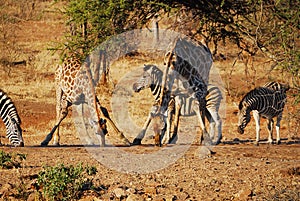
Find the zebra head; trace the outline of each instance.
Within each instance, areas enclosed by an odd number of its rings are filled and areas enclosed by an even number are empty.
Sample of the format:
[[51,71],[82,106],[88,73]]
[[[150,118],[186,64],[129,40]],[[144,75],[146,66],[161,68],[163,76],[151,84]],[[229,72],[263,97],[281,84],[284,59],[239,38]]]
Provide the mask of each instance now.
[[7,130],[7,137],[11,143],[12,144],[15,146],[22,147],[24,147],[24,142],[22,136],[22,130],[20,126],[20,122],[18,121],[14,118],[10,118],[8,119]]
[[142,76],[133,84],[133,90],[136,92],[138,92],[144,89],[154,87],[159,84],[160,84],[162,77],[163,72],[156,66],[154,65],[144,65],[143,72]]
[[244,132],[244,130],[247,125],[250,121],[251,118],[250,113],[249,107],[246,102],[245,102],[242,100],[239,105],[238,120],[238,127],[237,131],[241,134],[245,133]]

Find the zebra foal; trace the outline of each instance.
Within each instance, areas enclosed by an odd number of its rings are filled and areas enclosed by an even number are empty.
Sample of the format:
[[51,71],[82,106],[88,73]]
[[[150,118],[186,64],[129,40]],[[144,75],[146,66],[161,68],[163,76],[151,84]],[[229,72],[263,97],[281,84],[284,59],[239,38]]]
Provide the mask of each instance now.
[[[22,130],[20,126],[21,122],[20,118],[17,112],[17,110],[14,104],[11,99],[7,96],[5,92],[0,89],[0,115],[6,127],[6,136],[9,140],[12,145],[22,147],[24,146],[24,142],[22,136]],[[1,138],[0,140],[0,146],[1,144]]]
[[[177,134],[178,125],[178,121],[179,115],[185,116],[189,116],[196,115],[194,108],[198,106],[194,103],[195,98],[189,96],[187,91],[179,80],[175,80],[178,81],[175,90],[171,92],[171,95],[166,114],[165,113],[166,118],[163,123],[161,128],[153,128],[159,133],[162,131],[166,132],[164,136],[161,140],[163,144],[171,142],[175,138]],[[158,108],[156,103],[158,102],[160,97],[163,73],[157,66],[153,65],[145,65],[143,74],[133,85],[133,91],[138,92],[149,87],[154,97],[155,102],[151,109],[146,122],[142,130],[136,138],[134,139],[133,144],[140,144],[152,119],[157,120],[154,116],[156,113]],[[210,124],[209,136],[213,140],[215,136],[215,128],[217,128],[217,138],[214,144],[219,144],[221,140],[222,136],[222,122],[218,112],[222,98],[222,94],[218,87],[212,85],[208,85],[208,93],[206,96],[206,109],[205,114]],[[174,127],[174,132],[172,137],[171,135],[171,128],[172,116],[175,112]],[[176,116],[176,110],[177,109],[179,114]],[[156,139],[157,144],[158,139]]]
[[238,132],[243,134],[245,128],[250,121],[251,117],[249,112],[253,111],[253,115],[256,125],[256,136],[255,145],[259,145],[260,131],[260,117],[267,118],[268,137],[268,141],[270,144],[273,143],[273,139],[272,135],[273,131],[273,126],[274,122],[272,118],[277,117],[276,126],[276,144],[280,144],[280,123],[287,96],[286,95],[286,91],[289,90],[289,86],[276,82],[268,82],[263,87],[259,87],[254,89],[247,93],[239,103],[238,124]]

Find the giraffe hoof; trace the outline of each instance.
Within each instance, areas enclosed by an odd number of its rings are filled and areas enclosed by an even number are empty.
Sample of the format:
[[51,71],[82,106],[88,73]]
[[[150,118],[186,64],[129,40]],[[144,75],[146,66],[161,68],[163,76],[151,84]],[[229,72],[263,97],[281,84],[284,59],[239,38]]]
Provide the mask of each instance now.
[[61,145],[57,142],[52,144],[54,145],[53,146],[59,147]]
[[48,144],[48,142],[42,142],[41,145],[41,147],[46,147]]
[[131,146],[140,145],[141,145],[141,141],[143,140],[136,138],[135,138],[131,144]]
[[256,146],[259,146],[259,142],[257,141],[256,140],[253,144]]

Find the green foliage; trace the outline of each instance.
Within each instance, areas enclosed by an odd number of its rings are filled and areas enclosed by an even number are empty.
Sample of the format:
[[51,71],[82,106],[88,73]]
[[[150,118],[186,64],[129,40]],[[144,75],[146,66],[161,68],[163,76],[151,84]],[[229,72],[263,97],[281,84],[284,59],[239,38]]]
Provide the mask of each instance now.
[[74,200],[79,197],[82,191],[87,185],[91,187],[91,181],[85,178],[85,176],[95,175],[97,171],[95,167],[82,167],[81,163],[76,166],[65,166],[64,164],[60,164],[53,167],[44,167],[44,170],[38,174],[38,185],[43,191],[43,197],[50,200]]
[[137,1],[131,0],[69,0],[64,12],[68,20],[67,24],[70,28],[70,33],[66,35],[66,40],[59,49],[65,54],[78,52],[85,57],[92,50],[105,40],[114,35],[130,30],[147,26],[154,17],[171,19],[164,27],[180,32],[193,38],[204,38],[207,43],[214,43],[213,55],[218,53],[218,44],[230,41],[235,44],[242,50],[248,52],[252,57],[259,53],[263,53],[272,63],[273,68],[279,68],[288,73],[293,77],[293,84],[300,95],[299,51],[300,27],[300,0],[281,1],[233,0],[172,1],[166,0]]
[[0,151],[0,168],[5,169],[17,168],[21,167],[21,162],[24,160],[26,160],[26,156],[25,154],[15,153],[7,153],[1,150]]
[[168,10],[168,7],[164,4],[154,1],[149,2],[145,0],[140,1],[128,0],[97,0],[99,1],[91,0],[70,0],[64,11],[65,16],[68,20],[66,24],[70,28],[70,32],[66,36],[66,42],[55,48],[54,49],[63,51],[63,55],[78,53],[85,56],[96,47],[111,36],[130,30],[142,27],[144,25],[161,9]]

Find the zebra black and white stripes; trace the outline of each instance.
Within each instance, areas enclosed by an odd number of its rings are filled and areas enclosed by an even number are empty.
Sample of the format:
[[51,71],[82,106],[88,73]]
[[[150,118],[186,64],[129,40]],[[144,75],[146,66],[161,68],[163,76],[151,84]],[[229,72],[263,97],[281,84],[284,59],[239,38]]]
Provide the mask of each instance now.
[[[150,88],[153,95],[155,99],[155,102],[151,109],[150,113],[146,122],[142,130],[136,138],[134,139],[133,144],[140,144],[145,134],[147,128],[151,121],[152,117],[157,111],[157,107],[156,103],[159,101],[161,90],[161,86],[163,73],[157,66],[153,65],[145,65],[143,75],[134,83],[133,88],[134,91],[137,92],[146,88]],[[218,87],[212,85],[208,85],[208,93],[206,97],[206,110],[205,114],[209,121],[210,125],[210,131],[209,129],[210,138],[213,139],[215,135],[215,128],[217,128],[217,138],[214,143],[219,144],[222,137],[222,122],[218,112],[222,98],[222,94]],[[184,88],[183,84],[180,80],[176,80],[175,86],[172,90],[168,109],[166,113],[169,119],[169,115],[175,111],[169,111],[175,109],[174,105],[171,104],[179,105],[180,109],[179,113],[183,116],[188,116],[195,115],[196,113],[193,106],[195,98],[188,95],[187,89]],[[166,125],[166,133],[162,140],[162,144],[167,143],[173,138],[169,134],[170,124],[172,123],[167,120]]]
[[21,122],[20,118],[17,112],[17,110],[14,104],[10,98],[1,90],[0,91],[0,115],[6,127],[6,135],[10,142],[15,146],[24,146],[24,142],[22,136],[22,130],[20,126]]
[[268,121],[268,131],[269,133],[268,142],[271,143],[273,142],[272,134],[273,130],[273,126],[274,122],[272,118],[277,117],[276,126],[276,143],[279,144],[280,142],[280,133],[279,131],[280,127],[280,123],[287,96],[286,95],[286,91],[290,88],[284,85],[277,82],[270,82],[261,87],[256,88],[247,93],[239,103],[239,111],[238,118],[239,116],[238,127],[238,132],[243,134],[245,128],[250,121],[251,117],[249,112],[253,111],[253,115],[256,125],[256,139],[255,144],[258,145],[260,136],[260,117],[265,117]]

